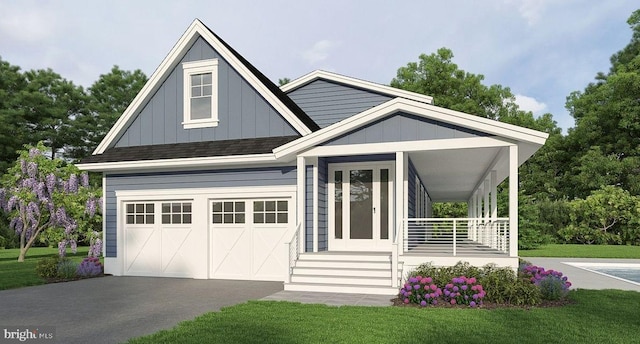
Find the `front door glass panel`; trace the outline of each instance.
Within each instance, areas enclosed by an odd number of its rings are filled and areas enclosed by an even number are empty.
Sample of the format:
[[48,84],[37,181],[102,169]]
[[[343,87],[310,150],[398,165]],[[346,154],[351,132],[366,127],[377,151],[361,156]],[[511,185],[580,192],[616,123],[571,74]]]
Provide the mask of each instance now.
[[350,170],[350,239],[373,239],[373,170]]

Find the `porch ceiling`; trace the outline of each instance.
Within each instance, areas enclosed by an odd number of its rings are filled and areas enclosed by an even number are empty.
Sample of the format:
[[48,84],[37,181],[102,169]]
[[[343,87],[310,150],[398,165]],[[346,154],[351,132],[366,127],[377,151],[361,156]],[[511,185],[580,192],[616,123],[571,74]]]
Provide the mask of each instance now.
[[448,201],[467,201],[478,183],[486,174],[493,162],[497,161],[496,167],[497,171],[498,183],[505,179],[508,174],[508,163],[505,155],[501,148],[497,147],[490,148],[479,148],[414,152],[408,153],[432,200],[437,202]]

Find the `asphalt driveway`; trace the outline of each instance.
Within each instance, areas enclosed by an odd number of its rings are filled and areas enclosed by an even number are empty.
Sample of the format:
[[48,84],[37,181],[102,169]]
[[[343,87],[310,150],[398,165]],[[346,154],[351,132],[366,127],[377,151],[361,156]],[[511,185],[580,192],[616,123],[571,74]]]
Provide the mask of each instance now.
[[149,334],[172,327],[182,321],[191,319],[206,312],[216,311],[223,307],[245,302],[251,299],[259,299],[282,290],[283,286],[282,282],[272,282],[178,279],[173,278],[119,277],[105,277],[0,291],[0,329],[10,326],[55,326],[56,343],[119,343],[131,338]]

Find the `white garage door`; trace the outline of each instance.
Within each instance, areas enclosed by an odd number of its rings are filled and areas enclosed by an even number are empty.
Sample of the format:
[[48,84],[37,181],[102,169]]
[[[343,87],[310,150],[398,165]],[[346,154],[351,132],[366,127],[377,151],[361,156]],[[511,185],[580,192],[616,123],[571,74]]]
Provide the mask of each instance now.
[[287,273],[288,259],[288,250],[285,244],[293,222],[293,206],[291,198],[263,198],[259,199],[219,199],[211,200],[209,205],[210,215],[211,251],[210,278],[252,280],[266,280],[283,281]]
[[192,277],[196,274],[197,260],[195,247],[198,241],[192,226],[192,200],[176,200],[174,201],[145,201],[124,203],[124,271],[126,275],[174,277]]

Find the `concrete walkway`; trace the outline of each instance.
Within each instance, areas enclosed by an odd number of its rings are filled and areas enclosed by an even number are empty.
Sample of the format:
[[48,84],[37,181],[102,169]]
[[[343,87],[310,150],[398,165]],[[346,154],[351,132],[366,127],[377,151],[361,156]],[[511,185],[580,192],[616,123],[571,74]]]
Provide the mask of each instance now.
[[110,276],[64,283],[59,283],[0,291],[0,333],[3,328],[50,326],[55,326],[55,343],[119,343],[131,338],[154,333],[160,330],[172,328],[180,322],[192,319],[207,312],[216,311],[223,307],[261,298],[275,293],[283,289],[282,282],[270,282],[180,279],[175,278],[114,277]]
[[314,292],[288,291],[281,291],[263,298],[260,300],[277,301],[284,301],[297,302],[311,304],[324,304],[332,306],[343,306],[347,305],[362,306],[388,306],[392,305],[391,299],[395,298],[395,296],[377,295],[356,294],[334,293]]
[[569,280],[572,284],[572,289],[614,289],[640,291],[640,285],[623,281],[567,264],[573,262],[596,264],[596,263],[631,264],[640,264],[640,259],[621,259],[583,258],[523,258],[535,265],[543,267],[547,270],[552,269],[562,272]]

